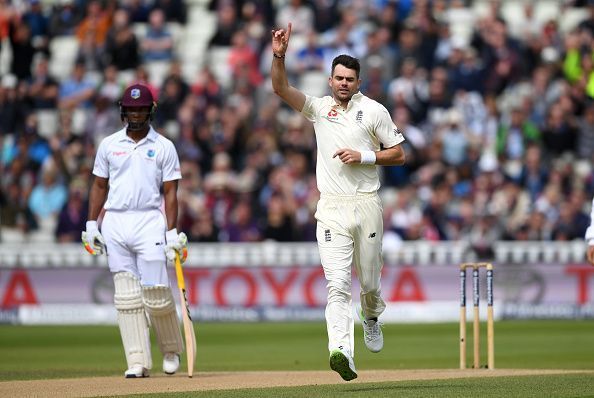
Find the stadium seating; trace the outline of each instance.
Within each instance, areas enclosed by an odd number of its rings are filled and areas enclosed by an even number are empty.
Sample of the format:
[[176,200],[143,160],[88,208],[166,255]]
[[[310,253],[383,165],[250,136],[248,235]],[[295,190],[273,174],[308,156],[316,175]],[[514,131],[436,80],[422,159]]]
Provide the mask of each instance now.
[[77,38],[73,36],[60,36],[53,38],[50,42],[50,49],[51,55],[49,65],[50,74],[60,81],[68,77],[72,70],[75,61],[79,46]]

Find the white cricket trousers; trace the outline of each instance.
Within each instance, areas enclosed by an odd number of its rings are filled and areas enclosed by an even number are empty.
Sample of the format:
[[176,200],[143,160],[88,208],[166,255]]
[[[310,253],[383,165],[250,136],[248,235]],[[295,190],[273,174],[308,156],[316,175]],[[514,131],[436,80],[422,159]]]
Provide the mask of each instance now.
[[128,272],[134,275],[140,282],[142,286],[169,286],[169,282],[166,267],[166,258],[164,250],[165,242],[165,232],[166,228],[165,217],[159,209],[150,209],[141,211],[106,211],[101,226],[101,231],[106,243],[109,269],[113,273]]
[[377,193],[340,196],[322,194],[318,204],[315,216],[318,222],[316,233],[321,261],[327,283],[328,295],[325,314],[328,334],[328,349],[331,351],[339,347],[347,348],[354,356],[354,324],[351,291],[352,291],[351,268],[353,264],[361,286],[360,297],[362,310],[367,318],[377,317],[385,310],[385,303],[381,297],[380,277],[383,264],[382,259],[383,218],[381,201]]

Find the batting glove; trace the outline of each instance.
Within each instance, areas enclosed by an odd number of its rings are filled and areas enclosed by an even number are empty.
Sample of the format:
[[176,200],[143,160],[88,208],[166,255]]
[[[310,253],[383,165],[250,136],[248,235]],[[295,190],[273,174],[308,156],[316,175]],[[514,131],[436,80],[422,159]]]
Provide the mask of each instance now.
[[166,238],[165,253],[168,260],[173,262],[175,259],[175,252],[179,253],[181,263],[185,262],[187,258],[187,238],[186,234],[182,232],[178,234],[177,229],[175,228],[166,232]]
[[97,221],[87,221],[86,226],[86,231],[83,231],[81,236],[82,242],[86,250],[92,255],[100,255],[105,253],[105,242],[97,226]]

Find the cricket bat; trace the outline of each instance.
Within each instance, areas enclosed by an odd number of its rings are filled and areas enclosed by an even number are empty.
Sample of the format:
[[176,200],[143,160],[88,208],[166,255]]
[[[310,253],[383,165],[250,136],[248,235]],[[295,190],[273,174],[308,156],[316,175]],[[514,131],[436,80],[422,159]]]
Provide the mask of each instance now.
[[175,257],[175,267],[177,280],[180,296],[180,303],[182,307],[182,318],[184,331],[186,350],[187,364],[188,376],[192,378],[196,351],[196,341],[192,319],[191,319],[189,303],[187,297],[185,287],[185,282],[182,269],[179,253],[176,252]]

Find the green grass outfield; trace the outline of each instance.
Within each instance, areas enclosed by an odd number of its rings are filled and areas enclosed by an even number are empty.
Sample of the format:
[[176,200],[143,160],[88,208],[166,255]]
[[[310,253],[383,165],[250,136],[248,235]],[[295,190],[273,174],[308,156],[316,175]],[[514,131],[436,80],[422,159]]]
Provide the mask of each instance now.
[[[461,396],[552,397],[578,397],[594,396],[594,321],[502,321],[495,324],[495,364],[498,369],[569,369],[590,371],[582,374],[437,380],[357,384],[342,383],[337,385],[285,388],[157,394],[151,396],[184,397],[363,397],[422,396],[457,397]],[[0,330],[0,381],[107,376],[121,376],[125,365],[118,329],[113,326],[13,326],[1,325]],[[198,348],[195,371],[328,370],[325,323],[241,323],[195,323]],[[458,365],[458,324],[389,324],[384,326],[385,348],[380,354],[373,354],[365,350],[361,338],[360,325],[356,329],[356,362],[358,370],[383,369],[455,369]],[[468,362],[472,364],[472,331],[468,324]],[[155,368],[160,368],[160,353],[153,351]],[[486,345],[482,344],[482,364],[486,363]],[[482,324],[482,343],[486,342],[486,329]]]

